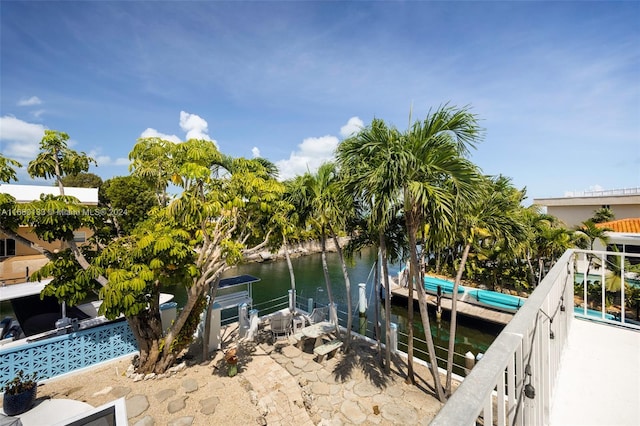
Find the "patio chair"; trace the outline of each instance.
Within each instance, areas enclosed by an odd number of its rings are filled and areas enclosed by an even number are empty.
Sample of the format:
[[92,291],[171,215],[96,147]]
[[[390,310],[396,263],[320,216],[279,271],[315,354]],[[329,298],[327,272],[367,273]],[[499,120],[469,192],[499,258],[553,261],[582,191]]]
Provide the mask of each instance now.
[[328,316],[329,311],[329,307],[327,305],[326,307],[318,308],[314,308],[310,315],[306,316],[307,321],[312,325],[326,320]]
[[287,337],[290,335],[292,327],[292,313],[283,313],[272,316],[270,319],[270,323],[271,331],[274,341],[281,337]]

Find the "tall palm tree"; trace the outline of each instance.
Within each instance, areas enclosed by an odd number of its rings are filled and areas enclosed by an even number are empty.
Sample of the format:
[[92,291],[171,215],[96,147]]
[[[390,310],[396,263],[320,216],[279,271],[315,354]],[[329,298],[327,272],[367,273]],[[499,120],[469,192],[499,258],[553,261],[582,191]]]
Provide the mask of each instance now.
[[[425,224],[436,225],[436,219],[442,224],[453,223],[454,201],[467,199],[473,195],[473,189],[478,183],[477,167],[465,158],[469,149],[480,140],[481,132],[476,116],[466,108],[456,109],[445,105],[428,113],[424,121],[417,121],[405,135],[405,147],[410,159],[404,170],[403,200],[407,233],[409,238],[411,283],[409,287],[409,300],[413,299],[413,286],[417,289],[421,317],[425,334],[429,334],[427,344],[437,395],[442,402],[445,397],[439,378],[435,347],[429,331],[430,327],[426,301],[426,295],[418,257],[417,236]],[[413,332],[409,329],[409,380],[415,384],[413,368]],[[411,324],[413,312],[409,309],[408,319]]]
[[333,298],[326,256],[326,237],[332,238],[340,260],[343,276],[345,283],[347,311],[347,323],[345,339],[345,351],[350,350],[351,330],[353,324],[351,287],[345,260],[338,238],[337,232],[344,228],[345,222],[352,210],[352,200],[342,196],[344,194],[339,189],[337,169],[335,163],[323,163],[315,174],[306,173],[303,178],[306,201],[306,205],[310,207],[308,219],[319,231],[321,243],[323,271],[330,303],[333,303]]
[[406,163],[399,132],[394,128],[387,126],[383,120],[374,119],[371,124],[356,135],[343,141],[337,149],[336,155],[343,177],[344,190],[349,192],[362,199],[369,209],[367,228],[373,234],[372,239],[380,250],[382,265],[382,279],[385,290],[385,372],[389,374],[391,358],[390,327],[391,322],[390,289],[387,263],[395,251],[390,248],[396,245],[389,244],[388,235],[394,221],[401,207],[401,165]]
[[[601,241],[606,247],[608,241],[607,231],[611,231],[609,228],[597,226],[591,219],[583,222],[579,225],[574,233],[577,245],[581,248],[585,248],[592,251],[596,241]],[[583,280],[583,285],[587,286],[588,277],[591,264],[595,257],[591,254],[587,252],[587,265]]]
[[[520,207],[521,198],[520,193],[511,186],[509,179],[500,176],[493,179],[485,177],[483,184],[475,187],[475,196],[470,199],[462,200],[456,203],[455,227],[456,233],[464,242],[464,247],[456,275],[452,294],[456,295],[464,271],[467,258],[474,243],[480,243],[480,239],[489,239],[503,246],[513,246],[523,231],[523,227],[519,221],[516,213]],[[452,303],[448,351],[447,370],[445,389],[447,394],[451,395],[451,383],[457,321],[457,298],[453,296]]]
[[[480,131],[476,117],[465,108],[457,109],[446,105],[429,112],[424,120],[415,122],[408,131],[402,134],[390,130],[379,120],[375,120],[369,128],[355,137],[344,147],[346,140],[338,149],[338,158],[344,158],[352,167],[348,172],[361,175],[359,179],[374,200],[382,205],[400,202],[404,211],[405,225],[409,241],[411,281],[409,287],[408,323],[413,324],[413,295],[414,285],[418,290],[418,298],[437,396],[443,402],[445,398],[439,377],[435,348],[431,334],[424,287],[421,280],[418,257],[417,236],[426,223],[430,223],[437,217],[448,222],[452,221],[454,195],[450,189],[455,189],[455,197],[469,197],[477,176],[475,165],[463,158],[480,138]],[[408,329],[408,382],[415,384],[413,361],[413,326]],[[385,208],[380,210],[381,217],[393,210]],[[382,219],[378,223],[389,223]],[[360,165],[364,171],[357,170]]]

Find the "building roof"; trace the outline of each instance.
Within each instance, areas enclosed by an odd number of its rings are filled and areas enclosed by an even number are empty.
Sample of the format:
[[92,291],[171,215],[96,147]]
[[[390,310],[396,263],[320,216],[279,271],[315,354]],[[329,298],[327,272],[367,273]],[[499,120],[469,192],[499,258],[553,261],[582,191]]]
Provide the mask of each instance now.
[[[32,201],[39,200],[42,194],[55,195],[59,195],[59,190],[57,186],[26,185],[6,184],[0,184],[0,193],[8,194],[14,197],[18,203],[27,203]],[[81,204],[88,205],[98,205],[98,188],[92,188],[65,187],[65,195],[73,196],[79,200]]]
[[627,218],[618,220],[596,224],[597,227],[602,228],[608,228],[614,232],[623,233],[635,233],[640,234],[640,218]]

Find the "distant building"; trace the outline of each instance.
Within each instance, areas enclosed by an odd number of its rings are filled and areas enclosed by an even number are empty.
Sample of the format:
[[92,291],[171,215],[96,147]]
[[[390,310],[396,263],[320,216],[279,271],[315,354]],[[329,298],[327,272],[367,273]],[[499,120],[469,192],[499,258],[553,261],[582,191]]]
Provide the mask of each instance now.
[[[29,275],[39,269],[47,263],[48,259],[37,250],[6,235],[0,231],[0,282],[8,283],[17,282],[24,282]],[[40,195],[44,194],[59,195],[58,186],[19,185],[9,184],[0,184],[0,193],[8,194],[14,197],[19,205],[40,199]],[[55,252],[66,248],[65,241],[56,241],[49,243],[39,239],[35,234],[30,226],[20,226],[16,233],[35,244],[51,252]],[[65,187],[65,195],[75,196],[84,206],[98,206],[98,188],[85,188]],[[88,228],[80,228],[74,232],[74,239],[79,245],[83,245],[94,233]]]
[[[608,229],[606,234],[607,238],[607,250],[611,251],[615,250],[619,252],[640,254],[640,217],[635,218],[629,218],[611,221],[597,224],[598,227]],[[629,257],[628,260],[633,264],[640,263],[640,258]],[[594,245],[595,250],[603,250],[602,244],[597,240]]]
[[586,192],[563,197],[534,199],[533,203],[540,206],[546,207],[547,214],[557,217],[560,220],[569,228],[574,228],[578,226],[583,222],[593,217],[595,212],[602,208],[609,208],[613,213],[616,219],[640,218],[640,188],[633,188],[617,190]]

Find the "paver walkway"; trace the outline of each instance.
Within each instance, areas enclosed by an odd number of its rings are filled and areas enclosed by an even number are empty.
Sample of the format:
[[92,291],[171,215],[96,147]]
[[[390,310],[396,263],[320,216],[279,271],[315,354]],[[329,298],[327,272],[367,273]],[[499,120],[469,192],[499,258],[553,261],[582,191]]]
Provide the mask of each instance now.
[[[430,375],[425,366],[415,363],[418,386],[407,385],[402,374],[406,367],[401,359],[396,358],[392,364],[392,374],[388,377],[378,367],[375,350],[370,343],[360,340],[352,341],[352,350],[347,354],[341,352],[320,364],[314,361],[313,348],[306,346],[302,351],[294,344],[285,340],[272,344],[268,330],[258,334],[258,342],[238,342],[236,336],[226,341],[225,350],[231,345],[237,345],[238,375],[228,378],[222,350],[218,352],[210,362],[188,366],[184,364],[175,368],[169,378],[139,377],[129,372],[131,378],[103,388],[97,387],[82,376],[76,379],[72,376],[63,384],[57,384],[55,379],[42,390],[52,397],[64,397],[86,401],[95,406],[120,397],[125,397],[129,422],[133,426],[160,425],[157,413],[168,413],[171,419],[167,424],[171,426],[185,425],[233,424],[228,416],[221,423],[220,416],[225,404],[224,399],[211,395],[210,389],[219,389],[232,381],[238,381],[248,392],[247,404],[254,404],[245,411],[256,420],[256,424],[291,426],[372,424],[377,425],[427,425],[442,406],[428,391]],[[112,364],[93,368],[89,374],[114,374]],[[121,361],[115,368],[121,372],[129,362]],[[212,372],[202,376],[203,369]],[[199,374],[195,378],[190,372]]]

